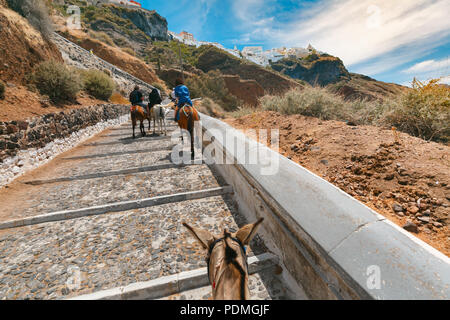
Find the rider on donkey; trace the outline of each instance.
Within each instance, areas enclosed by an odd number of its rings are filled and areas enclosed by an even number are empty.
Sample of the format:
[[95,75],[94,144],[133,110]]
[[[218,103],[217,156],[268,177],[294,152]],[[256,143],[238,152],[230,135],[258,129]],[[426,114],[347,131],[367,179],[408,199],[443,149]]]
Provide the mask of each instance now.
[[134,90],[130,93],[129,100],[133,107],[134,106],[141,106],[146,114],[148,112],[147,108],[143,102],[144,98],[143,97],[142,91],[141,93],[139,86],[135,85]]
[[176,99],[178,99],[177,108],[178,106],[177,111],[175,115],[175,121],[179,121],[179,112],[182,106],[186,104],[193,106],[193,104],[190,98],[190,95],[189,90],[184,84],[182,80],[183,79],[177,78],[175,84],[176,86],[174,90],[174,94]]
[[154,105],[160,104],[162,103],[162,99],[159,90],[155,88],[153,88],[149,95],[149,99],[148,108],[150,112]]

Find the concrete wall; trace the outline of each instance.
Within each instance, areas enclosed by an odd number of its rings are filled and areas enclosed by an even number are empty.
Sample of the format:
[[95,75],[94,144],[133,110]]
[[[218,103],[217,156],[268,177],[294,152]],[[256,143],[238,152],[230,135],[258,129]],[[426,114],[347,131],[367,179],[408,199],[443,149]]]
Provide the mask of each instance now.
[[[264,216],[262,235],[272,251],[280,257],[287,276],[293,278],[311,299],[450,299],[450,259],[441,253],[394,224],[331,184],[302,167],[266,147],[251,140],[225,123],[202,114],[203,131],[213,131],[213,142],[204,141],[205,153],[209,153],[213,145],[216,154],[223,152],[234,164],[214,164],[216,168],[233,188],[240,211],[251,221]],[[237,154],[231,155],[229,142],[234,139],[246,143],[248,148],[237,148]],[[270,161],[279,165],[276,174],[263,174]],[[258,157],[258,164],[248,164],[242,159],[253,155]],[[210,160],[211,156],[205,155]]]

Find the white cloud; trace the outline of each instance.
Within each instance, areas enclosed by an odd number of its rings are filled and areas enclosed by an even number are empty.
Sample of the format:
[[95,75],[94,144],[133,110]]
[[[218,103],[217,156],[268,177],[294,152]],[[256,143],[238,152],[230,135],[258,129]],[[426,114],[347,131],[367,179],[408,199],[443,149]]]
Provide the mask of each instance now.
[[405,70],[402,72],[411,74],[429,72],[434,72],[438,71],[439,72],[450,73],[449,71],[450,65],[450,60],[448,57],[447,59],[437,60],[428,60],[420,62]]
[[[233,0],[233,9],[237,17],[242,21],[243,27],[249,29],[246,35],[248,42],[269,42],[274,46],[307,46],[309,42],[318,49],[340,57],[346,65],[351,66],[365,63],[369,61],[374,61],[386,70],[396,67],[423,56],[450,39],[450,20],[448,16],[450,9],[450,1],[442,0],[323,0],[290,16],[296,18],[289,23],[279,24],[273,17],[273,12],[265,13],[265,9],[273,5],[273,0]],[[396,56],[387,56],[397,51],[410,60],[405,60]],[[389,64],[383,65],[382,59],[389,57]],[[374,65],[372,74],[376,74],[378,68]]]

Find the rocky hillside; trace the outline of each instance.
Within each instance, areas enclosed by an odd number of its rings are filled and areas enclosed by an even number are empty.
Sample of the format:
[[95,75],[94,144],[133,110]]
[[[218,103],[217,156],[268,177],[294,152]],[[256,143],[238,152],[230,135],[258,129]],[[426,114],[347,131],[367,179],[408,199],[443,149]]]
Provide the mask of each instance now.
[[350,78],[342,80],[336,83],[330,84],[326,87],[331,91],[339,94],[343,96],[348,100],[366,99],[367,100],[381,100],[390,97],[396,96],[409,89],[408,88],[397,84],[378,81],[367,76],[359,74],[350,73]]
[[270,64],[271,68],[292,78],[308,82],[311,85],[317,85],[329,88],[332,92],[337,93],[345,97],[345,99],[352,100],[362,99],[371,100],[381,99],[394,96],[408,89],[407,88],[396,84],[378,81],[367,76],[348,72],[342,61],[338,58],[327,54],[319,54],[313,53],[308,56],[303,58],[287,58]]
[[210,46],[199,55],[197,59],[196,67],[205,72],[212,70],[218,70],[226,75],[236,75],[245,80],[254,80],[264,89],[266,93],[282,93],[293,87],[299,87],[301,84],[289,78],[250,62],[236,58],[230,54],[215,47]]
[[76,5],[80,7],[81,11],[81,20],[84,28],[101,34],[105,41],[123,48],[130,48],[137,52],[142,53],[147,46],[153,41],[158,40],[168,41],[169,37],[166,19],[161,16],[155,11],[136,8],[125,8],[110,4],[99,3],[98,5],[92,5],[86,1],[74,0],[56,0],[52,2],[55,9],[54,15],[58,15],[63,17],[67,16],[66,10],[69,5]]
[[286,58],[270,64],[271,68],[277,71],[287,75],[292,78],[305,81],[312,85],[318,85],[323,86],[341,81],[350,79],[350,75],[343,63],[339,58],[324,54],[321,55],[313,53],[303,58]]

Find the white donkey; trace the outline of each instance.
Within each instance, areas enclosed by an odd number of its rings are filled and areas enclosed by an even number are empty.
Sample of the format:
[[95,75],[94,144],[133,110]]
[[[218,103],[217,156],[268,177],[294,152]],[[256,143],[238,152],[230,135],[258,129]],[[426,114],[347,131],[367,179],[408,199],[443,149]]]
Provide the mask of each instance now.
[[159,104],[154,106],[153,107],[151,113],[151,117],[153,120],[153,125],[154,131],[153,129],[153,134],[155,134],[156,126],[155,122],[156,123],[158,123],[160,135],[163,131],[163,126],[164,128],[164,134],[167,136],[166,118],[168,113],[171,111],[168,105],[163,105]]

